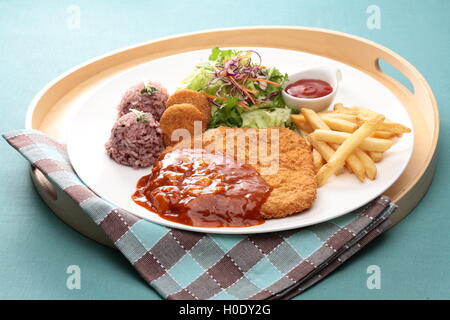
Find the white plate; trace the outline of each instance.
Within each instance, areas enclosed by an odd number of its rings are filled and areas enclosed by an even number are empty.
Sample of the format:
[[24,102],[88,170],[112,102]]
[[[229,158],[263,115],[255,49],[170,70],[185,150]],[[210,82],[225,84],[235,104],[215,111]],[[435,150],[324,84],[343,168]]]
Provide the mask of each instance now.
[[[79,176],[87,186],[100,196],[140,217],[166,226],[200,232],[240,234],[271,232],[298,228],[326,221],[348,213],[362,206],[381,194],[397,180],[407,165],[413,150],[413,133],[406,134],[389,150],[385,154],[383,161],[377,164],[378,175],[376,180],[360,183],[355,176],[347,173],[334,177],[323,187],[318,190],[317,199],[312,208],[302,213],[285,218],[268,220],[263,225],[241,228],[205,228],[189,226],[168,221],[136,204],[131,200],[131,196],[140,177],[149,173],[149,169],[135,169],[117,164],[105,154],[104,145],[108,138],[116,117],[116,107],[126,89],[142,80],[158,81],[172,93],[176,90],[182,80],[192,71],[195,64],[202,60],[207,60],[210,50],[200,50],[170,56],[148,62],[118,75],[92,94],[79,108],[67,133],[68,151],[71,163]],[[364,106],[383,114],[392,120],[413,128],[410,120],[400,101],[383,85],[366,74],[345,64],[326,58],[301,52],[269,48],[250,48],[260,52],[265,66],[276,66],[280,71],[290,74],[317,65],[327,65],[341,68],[343,77],[335,102],[340,102],[346,105],[355,105]]]

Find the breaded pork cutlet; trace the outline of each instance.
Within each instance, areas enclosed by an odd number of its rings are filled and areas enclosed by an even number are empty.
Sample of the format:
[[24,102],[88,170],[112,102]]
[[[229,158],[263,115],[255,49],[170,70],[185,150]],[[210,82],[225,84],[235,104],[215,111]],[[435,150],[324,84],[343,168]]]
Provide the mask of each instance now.
[[204,117],[200,111],[196,107],[191,104],[176,104],[166,109],[161,117],[160,122],[160,127],[162,131],[164,139],[165,145],[168,146],[175,144],[178,141],[172,141],[172,134],[175,130],[180,129],[186,129],[190,134],[192,138],[194,135],[194,125],[197,120],[201,122],[202,129],[204,132],[206,124],[204,120]]
[[205,122],[208,123],[211,118],[211,108],[209,102],[207,98],[203,93],[192,90],[182,89],[177,91],[169,97],[166,104],[166,109],[173,105],[180,104],[192,104],[203,114]]
[[[266,129],[248,129],[219,127],[205,132],[202,136],[202,147],[211,152],[223,152],[231,154],[243,162],[253,166],[272,189],[271,193],[261,208],[261,216],[266,219],[285,217],[305,210],[311,207],[316,197],[317,186],[314,167],[310,148],[304,139],[290,129],[277,127]],[[263,140],[269,157],[259,157],[256,163],[249,157],[251,153],[250,146],[256,146],[248,137],[248,130],[255,130],[257,139],[258,151],[263,147]],[[273,148],[271,137],[278,132],[278,147]],[[183,148],[192,147],[183,142],[172,147],[176,148]],[[228,129],[237,138],[226,140]],[[234,148],[230,148],[230,141],[234,141]],[[258,139],[266,135],[268,139]],[[173,150],[170,147],[167,151]]]

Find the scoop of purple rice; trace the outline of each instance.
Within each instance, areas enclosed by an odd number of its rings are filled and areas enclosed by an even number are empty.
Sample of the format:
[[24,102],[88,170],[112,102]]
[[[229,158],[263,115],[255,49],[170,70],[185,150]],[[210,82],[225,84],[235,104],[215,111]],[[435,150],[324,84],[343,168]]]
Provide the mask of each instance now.
[[105,146],[107,154],[115,161],[120,164],[130,166],[136,168],[142,168],[151,166],[158,157],[164,148],[164,144],[161,130],[158,123],[151,114],[146,114],[134,112],[130,112],[118,118],[111,131],[111,135]]
[[119,105],[118,106],[118,116],[119,118],[128,113],[132,109],[138,110],[146,113],[150,113],[156,121],[159,121],[165,109],[168,96],[167,90],[158,83],[150,81],[146,83],[141,82],[131,87],[125,92]]

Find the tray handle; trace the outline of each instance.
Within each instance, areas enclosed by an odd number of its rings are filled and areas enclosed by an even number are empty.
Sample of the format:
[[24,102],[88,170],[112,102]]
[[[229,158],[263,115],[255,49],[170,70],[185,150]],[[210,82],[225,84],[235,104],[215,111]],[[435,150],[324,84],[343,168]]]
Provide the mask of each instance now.
[[57,192],[54,186],[40,170],[34,166],[31,167],[32,174],[34,174],[39,184],[41,185],[42,189],[51,200],[56,201],[58,198]]
[[[412,98],[426,95],[428,86],[427,84],[419,72],[406,60],[392,51],[384,49],[386,50],[379,50],[373,58],[373,70],[376,75],[385,79],[392,83],[392,82],[405,93],[408,97]],[[404,85],[398,78],[403,76],[411,85],[411,90]],[[395,70],[393,73],[389,72],[390,67]],[[396,71],[402,76],[395,75]],[[381,64],[387,64],[386,68]]]
[[[416,68],[405,59],[389,49],[379,46],[376,50],[365,51],[366,55],[360,60],[365,66],[367,71],[371,72],[375,77],[380,79],[387,87],[402,95],[405,107],[408,111],[413,121],[420,121],[424,122],[425,126],[430,132],[434,131],[433,135],[437,138],[439,125],[437,108],[435,107],[433,111],[435,114],[431,117],[427,115],[427,111],[420,107],[421,103],[425,103],[431,99],[434,105],[436,106],[436,101],[431,89],[426,81]],[[380,61],[385,61],[393,68],[404,76],[411,84],[412,90],[410,90],[399,81],[384,71],[380,65]],[[420,135],[415,138],[421,139]],[[411,107],[414,105],[418,106],[415,108]]]
[[396,81],[399,84],[403,86],[409,91],[410,95],[414,95],[415,90],[414,86],[409,78],[405,76],[403,72],[400,71],[388,62],[381,58],[379,58],[375,60],[375,65],[378,72],[381,73],[385,76],[386,76],[390,77],[392,81]]

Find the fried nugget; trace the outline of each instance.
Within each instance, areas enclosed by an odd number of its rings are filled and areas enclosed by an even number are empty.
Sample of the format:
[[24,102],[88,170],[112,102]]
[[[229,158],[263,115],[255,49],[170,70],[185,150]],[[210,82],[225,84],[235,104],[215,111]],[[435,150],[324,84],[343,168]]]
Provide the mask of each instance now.
[[166,108],[168,108],[173,105],[178,104],[182,104],[186,103],[194,105],[203,115],[206,123],[210,121],[211,117],[211,108],[208,100],[206,96],[202,93],[194,90],[183,89],[177,91],[169,97],[167,101]]
[[[311,207],[316,197],[317,184],[315,170],[310,147],[303,138],[290,129],[284,128],[254,129],[232,128],[219,127],[204,132],[202,136],[195,138],[200,139],[203,147],[210,152],[218,152],[230,154],[241,161],[254,167],[272,189],[271,193],[261,208],[261,216],[265,219],[285,217],[305,210]],[[256,134],[257,155],[257,162],[250,156],[254,151],[255,141],[251,139],[248,130],[253,130]],[[179,148],[193,147],[183,142],[173,146],[173,148]],[[262,156],[261,151],[262,146],[266,148],[267,157]],[[233,134],[237,138],[229,139],[229,133]],[[278,138],[274,140],[270,139],[275,133]],[[266,170],[271,167],[277,170]],[[271,145],[276,141],[277,145]]]
[[[180,134],[183,138],[185,140],[182,132],[175,133],[174,137],[175,141],[172,141],[172,134],[178,129],[186,129],[191,136],[186,138],[192,137],[198,132],[195,132],[194,127],[196,121],[199,121],[201,125],[201,130],[199,133],[204,132],[206,123],[202,114],[196,107],[191,104],[176,104],[165,110],[160,120],[160,127],[163,133],[164,141],[167,147],[178,142],[177,139],[181,139]],[[178,137],[176,136],[178,133]]]

